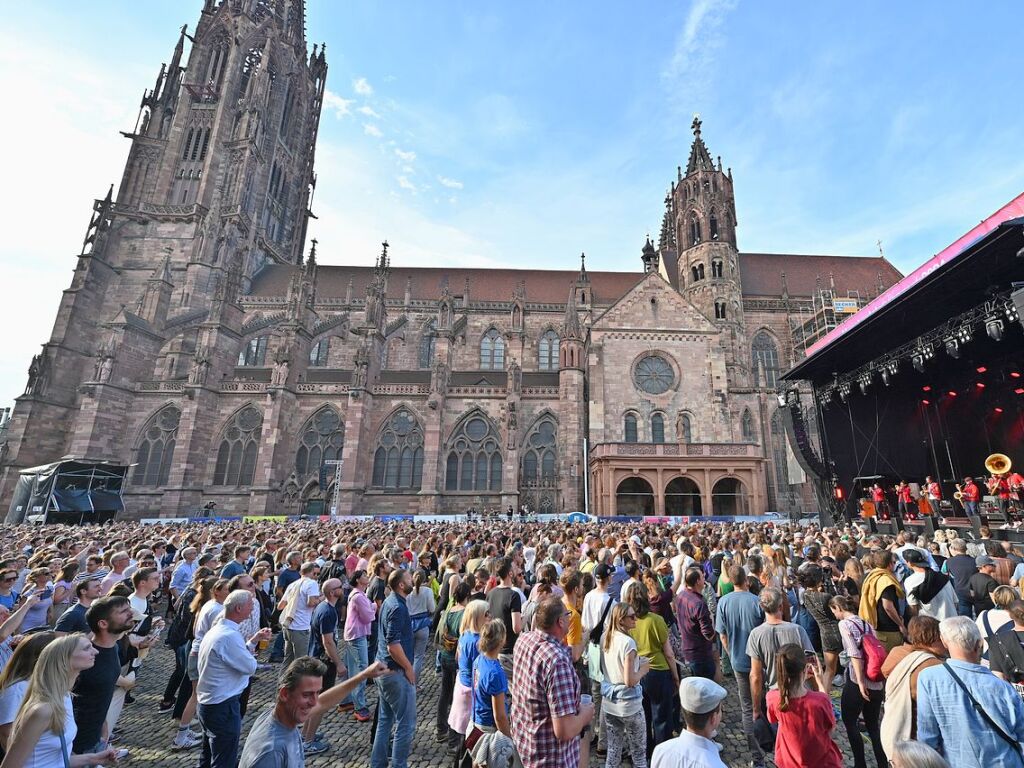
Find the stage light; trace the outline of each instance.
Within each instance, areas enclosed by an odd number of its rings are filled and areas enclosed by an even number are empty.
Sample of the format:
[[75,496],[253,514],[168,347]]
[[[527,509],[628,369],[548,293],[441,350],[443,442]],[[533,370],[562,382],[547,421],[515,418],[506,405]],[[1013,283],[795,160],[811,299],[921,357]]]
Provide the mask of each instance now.
[[1004,324],[1001,318],[994,314],[986,317],[985,322],[986,333],[993,341],[999,341],[1003,338]]
[[928,406],[931,404],[931,401],[927,399],[922,399],[922,401],[921,401],[923,405]]
[[994,411],[997,414],[999,414],[1003,413],[1003,409],[1000,407],[996,407],[995,406]]
[[923,354],[917,353],[911,356],[912,367],[919,372],[924,372],[924,359]]
[[834,489],[834,495],[835,499],[840,500],[840,501],[844,499],[844,492],[842,486],[836,485]]
[[976,382],[975,386],[979,389],[983,389],[987,386],[984,383],[980,382]]
[[922,391],[926,392],[930,392],[931,390],[932,389],[930,385],[926,385],[922,387]]
[[1014,393],[1019,395],[1024,394],[1024,388],[1015,388]]
[[977,373],[982,374],[986,373],[988,369],[984,366],[980,366],[976,368]]
[[1007,301],[1004,307],[1004,312],[1007,320],[1012,323],[1019,320],[1019,315],[1013,301]]
[[958,339],[952,336],[950,336],[943,339],[943,343],[947,354],[952,358],[956,359],[960,358],[959,343]]
[[838,391],[840,398],[845,403],[851,391],[851,386],[849,382],[839,385]]
[[969,324],[964,324],[955,331],[955,336],[960,343],[961,344],[969,343],[973,337],[973,329]]
[[1017,379],[1021,378],[1021,373],[1017,371],[1011,371],[1010,374],[1011,377]]
[[957,397],[958,393],[955,391],[951,390],[947,392],[947,395],[952,398],[953,398]]
[[866,395],[872,381],[872,374],[870,371],[862,374],[858,377],[858,384],[862,395]]
[[888,369],[883,369],[881,372],[881,380],[885,386],[889,386],[890,382],[890,374]]

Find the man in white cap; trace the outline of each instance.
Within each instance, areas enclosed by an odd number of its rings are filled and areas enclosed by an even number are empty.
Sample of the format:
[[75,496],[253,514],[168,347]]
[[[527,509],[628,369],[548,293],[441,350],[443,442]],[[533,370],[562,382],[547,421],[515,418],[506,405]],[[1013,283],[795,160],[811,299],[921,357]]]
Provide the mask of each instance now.
[[698,677],[689,677],[680,682],[679,695],[686,729],[677,737],[663,742],[655,747],[651,762],[651,768],[674,768],[679,765],[691,768],[727,768],[720,755],[721,746],[712,740],[722,720],[721,704],[727,696],[727,690],[709,679]]

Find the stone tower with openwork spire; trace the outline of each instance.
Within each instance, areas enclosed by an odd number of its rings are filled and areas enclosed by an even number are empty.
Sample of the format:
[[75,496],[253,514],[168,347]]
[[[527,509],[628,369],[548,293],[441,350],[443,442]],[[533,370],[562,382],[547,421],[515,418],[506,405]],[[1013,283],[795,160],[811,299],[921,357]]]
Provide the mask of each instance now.
[[695,115],[692,126],[694,137],[685,172],[680,168],[666,203],[667,208],[661,236],[663,250],[667,244],[675,254],[679,291],[716,325],[722,329],[730,384],[742,386],[746,380],[744,324],[739,261],[736,240],[736,218],[731,169],[724,172],[721,160],[713,161],[702,136],[702,121]]
[[[33,367],[47,375],[33,375],[17,406],[9,434],[7,462],[0,480],[0,497],[9,491],[19,469],[47,462],[66,454],[94,457],[123,457],[129,453],[120,441],[132,413],[139,380],[186,379],[199,390],[231,374],[245,323],[237,296],[248,291],[253,277],[266,265],[301,265],[315,176],[314,155],[327,71],[323,48],[306,49],[304,0],[204,0],[197,24],[180,28],[169,61],[160,67],[152,87],[144,91],[136,124],[123,134],[131,144],[117,191],[96,202],[70,288],[65,291],[53,330]],[[176,411],[180,416],[176,456],[201,455],[205,447],[186,445],[190,435],[184,424],[191,410],[202,415],[202,397],[196,395]],[[182,485],[187,459],[180,472],[170,465],[156,473],[171,485]]]

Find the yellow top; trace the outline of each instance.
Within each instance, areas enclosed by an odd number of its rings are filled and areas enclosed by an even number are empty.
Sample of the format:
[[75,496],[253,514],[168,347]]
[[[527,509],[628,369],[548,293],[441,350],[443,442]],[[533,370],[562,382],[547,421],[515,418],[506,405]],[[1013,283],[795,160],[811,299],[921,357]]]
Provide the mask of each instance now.
[[581,614],[575,607],[563,600],[563,604],[570,614],[569,627],[565,640],[567,645],[572,646],[576,645],[582,642],[583,632],[582,627]]
[[668,637],[668,628],[663,618],[658,614],[651,612],[642,618],[638,618],[634,629],[630,631],[630,635],[636,643],[638,655],[651,659],[651,669],[658,670],[669,670],[668,663],[663,650],[664,643]]

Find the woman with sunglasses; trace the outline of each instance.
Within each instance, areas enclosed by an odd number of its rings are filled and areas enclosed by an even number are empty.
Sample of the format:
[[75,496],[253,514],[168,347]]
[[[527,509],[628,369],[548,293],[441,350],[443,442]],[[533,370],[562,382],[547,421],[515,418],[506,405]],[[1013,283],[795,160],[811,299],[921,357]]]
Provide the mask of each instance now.
[[628,750],[634,768],[647,768],[646,729],[641,681],[651,670],[651,659],[639,655],[636,642],[629,634],[637,625],[637,613],[631,605],[618,602],[609,613],[609,624],[602,640],[602,709],[607,735],[606,768],[618,768],[624,745]]

